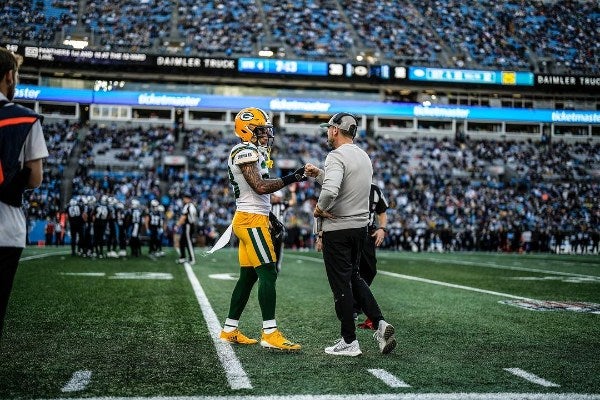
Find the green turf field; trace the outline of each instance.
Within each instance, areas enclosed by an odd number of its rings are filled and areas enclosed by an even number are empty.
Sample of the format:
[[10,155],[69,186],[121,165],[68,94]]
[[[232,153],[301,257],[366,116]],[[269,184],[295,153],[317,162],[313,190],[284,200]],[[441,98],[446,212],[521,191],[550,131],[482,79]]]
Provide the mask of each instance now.
[[[399,345],[391,355],[381,356],[369,331],[357,331],[363,355],[359,357],[333,357],[322,351],[340,335],[320,253],[287,251],[278,284],[277,323],[287,337],[304,345],[301,353],[289,354],[265,350],[259,346],[235,347],[214,340],[226,316],[238,269],[236,252],[229,248],[203,258],[198,250],[197,263],[192,267],[174,264],[175,252],[159,259],[94,260],[70,257],[68,249],[28,248],[23,255],[8,311],[0,351],[0,399],[104,398],[108,397],[163,398],[209,397],[261,399],[395,399],[585,399],[600,398],[600,256],[511,255],[483,253],[432,254],[379,252],[379,273],[371,287],[388,321],[395,325]],[[260,338],[261,319],[255,290],[241,320],[241,328],[248,336]],[[525,309],[517,304],[552,309],[547,311]]]

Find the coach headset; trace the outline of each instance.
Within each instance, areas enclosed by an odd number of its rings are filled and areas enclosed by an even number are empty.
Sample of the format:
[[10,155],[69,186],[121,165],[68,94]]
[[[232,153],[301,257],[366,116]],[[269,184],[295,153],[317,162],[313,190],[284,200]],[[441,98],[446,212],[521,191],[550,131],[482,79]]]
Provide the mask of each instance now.
[[353,140],[355,137],[357,132],[357,128],[358,120],[356,116],[352,114],[344,112],[340,112],[340,113],[335,114],[331,122],[337,125],[340,125],[344,116],[349,116],[353,118],[356,123],[355,125],[351,126],[348,130],[348,131],[351,135]]

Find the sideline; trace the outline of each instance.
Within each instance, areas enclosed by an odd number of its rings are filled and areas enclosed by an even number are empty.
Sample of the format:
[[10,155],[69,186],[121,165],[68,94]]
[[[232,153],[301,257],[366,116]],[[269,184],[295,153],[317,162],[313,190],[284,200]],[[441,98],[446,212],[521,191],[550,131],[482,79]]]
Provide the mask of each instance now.
[[338,395],[295,395],[251,396],[192,396],[170,397],[90,397],[80,398],[50,399],[53,400],[600,400],[600,394],[560,393],[406,393],[389,393],[376,395],[370,394]]
[[[189,263],[185,262],[184,267],[195,294],[208,328],[218,356],[227,378],[228,382],[232,390],[245,389],[253,389],[248,377],[234,351],[231,344],[223,342],[219,339],[221,327],[220,323],[209,301]],[[176,398],[163,398],[166,399],[178,399]],[[133,399],[144,399],[142,398],[130,398]]]
[[450,264],[470,266],[504,270],[512,270],[526,272],[530,272],[547,274],[564,276],[589,278],[596,279],[599,277],[597,276],[580,274],[576,273],[557,271],[539,269],[531,268],[510,266],[486,262],[481,262],[443,259],[429,257],[425,258],[407,257],[404,256],[400,257],[394,257],[384,253],[378,253],[378,257],[397,260],[420,261],[424,261],[445,264]]
[[[415,281],[453,288],[466,290],[481,293],[488,294],[522,300],[533,301],[537,301],[537,300],[521,296],[517,296],[509,294],[471,287],[439,281],[407,275],[400,274],[382,270],[378,270],[379,274],[390,276],[392,277]],[[314,257],[290,255],[290,258],[294,257],[305,260],[322,263],[322,259],[314,258]]]
[[34,260],[37,259],[44,258],[57,255],[66,255],[70,254],[70,250],[66,251],[62,251],[50,253],[46,253],[35,255],[28,256],[20,258],[19,262],[24,261]]

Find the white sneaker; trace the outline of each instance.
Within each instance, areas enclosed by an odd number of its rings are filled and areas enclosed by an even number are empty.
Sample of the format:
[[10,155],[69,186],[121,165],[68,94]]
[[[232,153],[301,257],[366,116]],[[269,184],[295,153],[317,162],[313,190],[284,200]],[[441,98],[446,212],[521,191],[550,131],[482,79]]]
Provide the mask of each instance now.
[[359,344],[358,340],[355,340],[349,344],[345,342],[343,338],[341,338],[332,346],[325,348],[325,353],[333,355],[348,356],[358,356],[362,354]]
[[378,328],[373,335],[374,339],[377,341],[381,354],[388,354],[396,347],[397,343],[394,335],[395,331],[394,327],[390,324],[383,320],[379,322]]
[[186,262],[187,260],[184,258],[180,258],[177,260],[176,261],[177,264],[182,264]]

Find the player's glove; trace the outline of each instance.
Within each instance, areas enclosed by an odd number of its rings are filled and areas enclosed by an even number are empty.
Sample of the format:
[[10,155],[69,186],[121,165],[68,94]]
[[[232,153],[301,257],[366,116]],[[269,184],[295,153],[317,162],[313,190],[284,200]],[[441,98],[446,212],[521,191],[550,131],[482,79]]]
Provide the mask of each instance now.
[[285,186],[286,186],[290,184],[296,182],[306,181],[308,178],[305,174],[305,166],[303,166],[292,173],[281,178]]
[[283,238],[286,232],[286,228],[285,227],[272,212],[269,214],[270,230],[271,236],[274,241],[279,240],[279,241],[283,240]]

